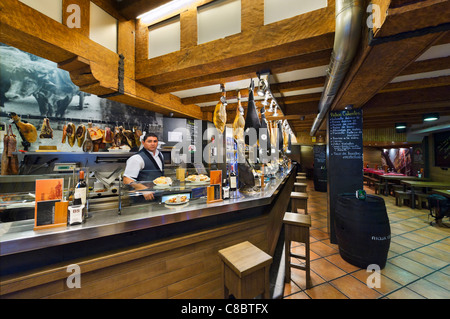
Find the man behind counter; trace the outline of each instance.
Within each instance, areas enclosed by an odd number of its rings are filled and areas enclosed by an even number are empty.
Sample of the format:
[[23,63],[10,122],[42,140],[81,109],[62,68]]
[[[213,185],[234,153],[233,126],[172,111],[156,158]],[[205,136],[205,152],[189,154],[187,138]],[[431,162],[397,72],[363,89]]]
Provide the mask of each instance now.
[[[143,144],[143,148],[137,153],[129,158],[127,161],[123,179],[124,184],[130,185],[136,190],[141,190],[146,189],[149,187],[137,182],[143,181],[142,182],[146,181],[150,182],[159,177],[164,175],[164,155],[157,150],[158,144],[158,138],[156,134],[151,133],[147,133],[144,137],[142,144]],[[154,196],[153,192],[143,192],[144,200],[154,200]]]

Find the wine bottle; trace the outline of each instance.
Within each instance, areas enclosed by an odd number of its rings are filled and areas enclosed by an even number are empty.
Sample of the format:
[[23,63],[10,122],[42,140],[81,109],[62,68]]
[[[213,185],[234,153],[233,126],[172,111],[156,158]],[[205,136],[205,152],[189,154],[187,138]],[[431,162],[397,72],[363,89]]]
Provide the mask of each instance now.
[[84,175],[84,171],[80,170],[79,175],[79,180],[75,188],[75,193],[74,198],[80,198],[81,200],[81,204],[84,206],[83,211],[83,219],[84,221],[87,217],[87,210],[86,206],[87,196],[87,186]]
[[231,170],[231,171],[229,175],[230,183],[229,181],[230,187],[230,191],[234,191],[233,192],[237,190],[237,177],[235,171],[234,173],[234,168],[232,165]]

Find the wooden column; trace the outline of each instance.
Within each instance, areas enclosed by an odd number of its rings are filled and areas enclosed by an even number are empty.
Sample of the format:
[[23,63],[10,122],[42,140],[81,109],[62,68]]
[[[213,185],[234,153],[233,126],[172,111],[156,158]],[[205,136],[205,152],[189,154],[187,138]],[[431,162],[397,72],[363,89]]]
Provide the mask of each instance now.
[[355,194],[356,190],[363,189],[363,147],[362,124],[362,110],[331,111],[328,118],[327,144],[328,192],[328,227],[331,243],[337,244],[336,236],[334,226],[335,209],[339,194],[348,193]]
[[180,50],[188,49],[193,47],[197,45],[198,39],[197,13],[197,7],[191,7],[190,9],[181,13],[180,16],[181,31],[180,38]]

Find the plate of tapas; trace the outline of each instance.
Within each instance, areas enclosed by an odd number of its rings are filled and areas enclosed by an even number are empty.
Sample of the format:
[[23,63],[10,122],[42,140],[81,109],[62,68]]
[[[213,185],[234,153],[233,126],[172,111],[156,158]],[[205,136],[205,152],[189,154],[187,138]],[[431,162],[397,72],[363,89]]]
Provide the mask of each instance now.
[[181,205],[185,204],[189,202],[189,198],[188,200],[187,196],[181,195],[177,195],[179,196],[175,196],[165,201],[165,204],[168,205]]
[[209,183],[210,182],[210,178],[207,175],[201,174],[197,175],[189,175],[186,179],[187,182],[189,182],[194,185],[204,185]]
[[161,176],[154,180],[153,181],[154,184],[156,188],[167,188],[171,187],[172,183],[172,179],[169,177]]

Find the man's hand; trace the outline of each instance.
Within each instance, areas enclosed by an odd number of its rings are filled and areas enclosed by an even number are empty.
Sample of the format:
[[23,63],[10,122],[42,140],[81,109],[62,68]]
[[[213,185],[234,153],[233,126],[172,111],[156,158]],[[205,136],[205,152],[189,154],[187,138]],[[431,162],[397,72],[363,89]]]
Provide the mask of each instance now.
[[[131,186],[137,191],[145,189],[147,189],[147,187],[145,185],[138,183],[131,179],[126,177],[124,177],[124,183]],[[154,193],[150,191],[144,191],[142,193],[145,199],[150,201],[155,199],[154,197]]]
[[154,193],[152,192],[142,192],[143,195],[146,200],[154,200]]

